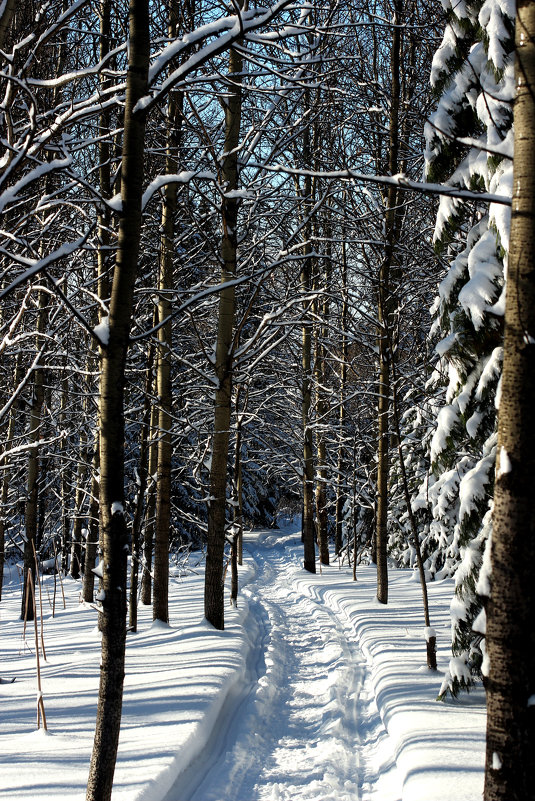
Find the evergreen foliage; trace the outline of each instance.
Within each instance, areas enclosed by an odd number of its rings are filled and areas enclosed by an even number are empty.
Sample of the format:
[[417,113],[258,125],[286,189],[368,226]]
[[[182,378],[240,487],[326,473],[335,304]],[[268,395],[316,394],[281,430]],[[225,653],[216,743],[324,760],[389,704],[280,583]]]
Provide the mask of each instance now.
[[[496,410],[502,355],[503,304],[508,244],[508,211],[494,203],[487,209],[444,197],[439,204],[434,237],[435,248],[450,264],[432,308],[433,322],[431,336],[436,343],[437,362],[429,386],[428,410],[436,417],[428,450],[432,471],[415,498],[414,506],[427,512],[429,523],[424,531],[427,566],[433,575],[455,575],[456,591],[451,607],[453,656],[439,695],[468,688],[481,673],[482,651],[481,599],[476,592],[486,542],[490,533],[489,506],[492,498],[496,447]],[[431,81],[439,102],[426,127],[426,171],[428,179],[466,188],[476,188],[503,195],[511,193],[512,165],[513,32],[515,9],[512,0],[445,3],[447,20],[443,41],[434,58]]]

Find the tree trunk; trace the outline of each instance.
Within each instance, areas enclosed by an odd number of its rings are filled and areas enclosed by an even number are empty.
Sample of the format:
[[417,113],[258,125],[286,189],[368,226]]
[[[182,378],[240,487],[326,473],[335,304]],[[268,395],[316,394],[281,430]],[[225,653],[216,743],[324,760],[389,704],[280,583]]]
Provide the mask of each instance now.
[[[154,574],[153,603],[153,619],[168,622],[169,539],[171,512],[172,413],[171,359],[172,355],[172,322],[169,318],[171,311],[171,293],[173,284],[174,241],[177,200],[177,184],[169,184],[165,186],[162,210],[162,233],[161,242],[158,313],[160,323],[166,320],[158,331],[157,388],[159,410],[158,427],[156,502]],[[169,117],[166,168],[168,174],[177,172],[177,148],[180,126],[180,117],[175,96],[171,95],[168,108]],[[171,4],[170,36],[176,36],[176,3]]]
[[99,433],[97,429],[95,437],[94,451],[91,469],[91,479],[90,498],[88,516],[88,531],[87,535],[82,590],[82,598],[87,603],[92,603],[94,599],[94,586],[95,574],[92,572],[95,566],[99,534],[99,487],[98,474],[100,462],[99,451]]
[[0,50],[4,49],[4,45],[14,13],[16,6],[16,0],[6,0],[5,4],[3,4],[3,9],[0,18]]
[[[395,186],[391,186],[387,192],[385,219],[385,253],[379,276],[378,311],[378,354],[379,366],[378,389],[378,437],[377,482],[376,544],[377,584],[377,599],[385,605],[388,601],[387,534],[389,455],[390,380],[390,358],[396,357],[391,352],[389,337],[394,328],[393,321],[396,309],[396,305],[391,273],[393,267],[398,228],[397,200],[398,194]],[[389,171],[394,176],[398,170],[401,37],[400,27],[402,4],[401,0],[395,0],[392,35],[391,64],[391,89],[389,163]]]
[[[303,264],[300,277],[301,291],[304,296],[301,357],[302,365],[302,402],[301,406],[303,438],[303,488],[302,537],[304,552],[304,569],[312,573],[316,573],[315,529],[314,522],[314,475],[313,436],[310,422],[312,398],[312,326],[309,319],[310,301],[306,299],[312,288],[312,227],[310,217],[313,205],[313,191],[311,175],[307,175],[304,180],[304,207],[303,211],[305,240]],[[303,135],[303,162],[308,167],[311,163],[310,131],[308,124]],[[309,94],[308,89],[305,93],[305,106],[309,108]]]
[[[325,228],[326,250],[325,267],[321,270],[324,275],[324,292],[316,300],[319,321],[315,327],[315,360],[314,365],[316,389],[316,456],[317,460],[315,494],[317,540],[320,560],[322,565],[329,565],[328,528],[327,495],[327,450],[326,435],[329,407],[326,394],[327,378],[327,363],[324,343],[328,336],[329,300],[331,265],[331,245],[330,241],[332,234],[330,223],[328,216]],[[317,289],[320,290],[319,275]],[[328,215],[329,211],[328,206],[325,211]]]
[[103,347],[101,387],[100,430],[100,506],[103,552],[102,647],[100,682],[95,736],[87,788],[87,801],[110,801],[118,744],[122,707],[126,629],[126,578],[128,535],[124,513],[124,392],[125,370],[140,242],[144,152],[145,113],[132,113],[136,103],[146,93],[149,61],[149,13],[148,0],[130,0],[129,11],[130,42],[125,105],[121,187],[122,206],[110,305],[108,344]]
[[[204,598],[206,619],[217,629],[224,629],[224,611],[223,562],[225,538],[227,474],[232,393],[232,377],[233,361],[232,346],[235,310],[235,289],[233,285],[220,290],[215,369],[218,383],[215,395],[212,458],[210,472],[210,498],[208,512],[208,531]],[[231,81],[226,102],[224,158],[222,168],[222,176],[226,193],[238,188],[238,152],[241,117],[241,87],[242,56],[237,49],[231,47],[229,57],[229,75],[239,75],[236,83]],[[236,275],[238,206],[236,197],[224,197],[222,204],[223,233],[221,247],[223,265],[221,283],[228,283]]]
[[72,533],[71,555],[70,574],[73,579],[79,579],[82,565],[82,530],[83,526],[82,507],[84,503],[85,495],[84,488],[87,472],[87,461],[88,455],[86,442],[82,431],[81,436],[79,460],[78,467],[74,509],[74,517]]
[[[6,522],[10,480],[10,472],[4,464],[3,469],[3,475],[1,480],[0,501],[0,601],[2,596],[3,579],[5,559],[5,544]],[[10,450],[15,432],[16,413],[15,404],[10,409],[5,440],[5,452]],[[19,353],[16,359],[13,380],[13,386],[17,388],[21,374],[21,354]]]
[[342,336],[340,369],[339,416],[338,424],[339,430],[339,437],[337,467],[336,499],[335,516],[335,556],[340,556],[343,546],[343,514],[345,501],[347,494],[342,488],[346,484],[345,475],[346,464],[345,451],[346,410],[345,397],[347,378],[348,352],[347,326],[348,320],[347,258],[346,254],[345,229],[342,235],[342,321]]
[[243,561],[243,491],[242,468],[242,419],[247,403],[247,390],[243,411],[240,411],[241,386],[238,385],[236,395],[236,440],[235,453],[234,476],[234,524],[237,528],[238,532],[237,539],[237,565],[242,565]]
[[129,612],[128,628],[133,633],[137,632],[137,617],[139,564],[141,560],[141,532],[147,483],[147,471],[149,440],[151,432],[150,427],[152,404],[151,394],[154,353],[154,347],[151,340],[147,357],[146,379],[145,383],[144,404],[141,433],[138,474],[138,483],[136,504],[132,526],[132,537],[130,583]]
[[148,488],[145,518],[145,526],[143,544],[141,589],[140,601],[144,605],[150,605],[152,601],[152,557],[154,537],[156,501],[156,490],[154,478],[157,468],[157,429],[158,411],[157,406],[153,405],[151,411],[150,432],[148,454]]
[[43,365],[45,346],[42,341],[42,336],[45,332],[48,316],[48,294],[43,291],[39,291],[37,326],[36,349],[40,353],[39,362],[34,371],[32,404],[31,405],[29,431],[29,450],[27,480],[27,493],[25,507],[25,527],[23,573],[23,590],[21,608],[21,619],[33,620],[33,609],[31,601],[27,606],[27,600],[30,596],[27,586],[29,581],[28,574],[31,573],[31,586],[35,588],[35,553],[37,548],[38,511],[39,489],[39,446],[42,408],[44,401],[44,369]]
[[516,79],[517,95],[514,107],[514,188],[506,295],[504,357],[501,395],[498,418],[498,450],[491,552],[490,596],[487,606],[488,618],[486,640],[490,669],[487,686],[487,741],[484,801],[528,801],[535,798],[535,584],[533,577],[535,558],[535,517],[533,511],[533,489],[535,485],[535,315],[535,272],[533,262],[535,243],[535,2],[517,2],[516,36]]
[[[316,394],[316,454],[317,462],[315,492],[316,524],[319,555],[321,564],[329,566],[328,529],[327,498],[326,488],[327,480],[327,453],[324,429],[328,411],[324,388],[326,380],[325,367],[325,357],[323,345],[320,338],[322,334],[318,331],[316,335],[315,362]],[[321,313],[325,315],[325,307]]]
[[[99,497],[100,491],[100,399],[97,411],[97,430],[95,435],[94,450],[91,471],[91,495],[88,519],[88,535],[86,544],[85,565],[82,593],[84,601],[88,603],[93,602],[95,576],[93,572],[96,562],[97,551],[102,560],[103,548]],[[97,287],[98,297],[103,304],[107,303],[110,293],[110,256],[111,247],[110,224],[110,214],[108,206],[102,202],[97,213],[98,246],[97,257]],[[110,147],[108,139],[104,136],[98,142],[99,160],[99,184],[102,197],[107,200],[111,195],[111,182]],[[101,61],[109,54],[111,47],[111,0],[100,0],[100,34],[99,53]],[[99,116],[99,125],[102,132],[110,131],[110,113],[108,109],[104,109]],[[110,85],[110,79],[104,72],[98,77],[102,92]],[[101,323],[106,315],[101,305],[96,315],[97,321]],[[102,375],[102,363],[99,351],[100,371]],[[99,629],[102,623],[101,615],[99,615]],[[110,66],[115,64],[112,58]]]
[[411,530],[413,544],[415,551],[422,593],[423,608],[426,631],[426,655],[428,669],[437,670],[436,651],[436,635],[431,626],[428,595],[424,566],[417,527],[412,507],[409,487],[405,465],[402,446],[397,387],[397,379],[394,359],[392,357],[392,388],[393,392],[392,399],[392,414],[398,451],[399,465],[407,513]]

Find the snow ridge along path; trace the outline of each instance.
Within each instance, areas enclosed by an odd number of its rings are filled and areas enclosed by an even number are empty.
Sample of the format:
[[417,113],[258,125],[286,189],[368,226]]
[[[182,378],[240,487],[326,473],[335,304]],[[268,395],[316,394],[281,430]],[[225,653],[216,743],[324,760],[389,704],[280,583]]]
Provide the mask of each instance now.
[[253,550],[258,575],[252,586],[244,588],[243,594],[248,601],[249,611],[258,625],[260,636],[253,649],[248,678],[249,685],[236,714],[227,726],[221,721],[220,743],[215,748],[216,756],[207,764],[204,756],[197,781],[178,780],[166,797],[167,801],[310,801],[354,801],[359,798],[357,698],[363,675],[363,660],[341,622],[325,605],[310,597],[297,587],[296,579],[306,574],[296,565],[299,540],[297,536],[281,537],[281,532],[264,537]]

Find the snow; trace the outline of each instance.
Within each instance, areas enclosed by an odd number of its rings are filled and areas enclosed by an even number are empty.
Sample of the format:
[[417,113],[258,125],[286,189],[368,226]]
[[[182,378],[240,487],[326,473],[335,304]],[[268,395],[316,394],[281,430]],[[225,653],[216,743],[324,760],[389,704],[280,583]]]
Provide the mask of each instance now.
[[424,635],[427,642],[429,642],[432,638],[436,638],[436,631],[433,627],[429,626],[430,627],[425,627],[424,631]]
[[513,0],[485,0],[479,13],[479,22],[481,27],[485,29],[489,39],[488,50],[488,54],[497,69],[500,70],[505,67],[505,63],[503,55],[503,48],[498,45],[507,40],[509,35],[503,21],[505,14],[511,19],[515,19],[515,5]]
[[168,174],[160,175],[153,179],[143,194],[142,199],[142,209],[145,209],[153,195],[168,184],[176,183],[179,184],[187,184],[195,178],[201,180],[201,179],[216,182],[218,177],[215,173],[208,171],[185,171],[175,174]]
[[99,561],[95,568],[92,569],[93,574],[99,578],[103,579],[103,565],[101,561]]
[[[202,618],[203,576],[197,565],[188,571],[171,568],[170,626],[153,627],[150,607],[139,608],[139,632],[128,636],[123,718],[113,796],[116,801],[268,801],[430,801],[474,801],[481,797],[483,783],[485,710],[482,690],[443,704],[435,700],[449,657],[449,603],[454,587],[449,579],[428,584],[432,622],[437,639],[439,673],[427,670],[420,593],[411,569],[391,571],[389,605],[377,605],[374,567],[358,566],[356,584],[346,566],[331,565],[313,576],[302,569],[302,547],[297,527],[246,534],[244,566],[240,570],[241,591],[237,609],[226,608],[226,631],[217,632]],[[95,609],[78,601],[80,582],[64,578],[67,607],[45,610],[44,631],[47,661],[41,660],[42,687],[49,732],[35,731],[35,662],[31,637],[23,644],[17,569],[7,568],[1,607],[3,638],[2,674],[17,681],[1,684],[0,753],[4,794],[15,800],[84,799],[96,709],[100,652]],[[55,577],[44,576],[44,599]]]
[[512,466],[510,458],[505,448],[501,445],[500,449],[497,475],[497,479],[501,478],[504,475],[512,471]]
[[494,469],[495,465],[495,450],[491,449],[489,455],[479,459],[475,466],[464,475],[459,486],[459,498],[460,502],[459,513],[459,521],[463,521],[464,518],[469,516],[477,507],[477,502],[485,499],[488,495],[488,490],[489,476]]
[[110,328],[109,325],[109,316],[105,316],[93,329],[93,332],[101,344],[105,346],[108,345],[109,341]]
[[446,449],[448,440],[451,436],[451,432],[454,426],[458,424],[459,416],[458,410],[452,405],[446,405],[440,411],[437,417],[436,427],[431,444],[430,452],[431,454],[431,462],[433,463],[441,452]]

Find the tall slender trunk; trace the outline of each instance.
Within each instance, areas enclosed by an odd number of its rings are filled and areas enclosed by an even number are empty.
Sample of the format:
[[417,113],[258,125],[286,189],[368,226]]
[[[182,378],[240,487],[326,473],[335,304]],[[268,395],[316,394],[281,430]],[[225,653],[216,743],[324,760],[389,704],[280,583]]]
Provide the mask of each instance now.
[[[99,498],[100,492],[100,402],[101,394],[99,385],[99,398],[96,415],[97,419],[91,478],[91,495],[88,524],[88,536],[86,544],[86,561],[82,591],[83,599],[89,603],[93,601],[95,575],[93,571],[96,563],[97,551],[101,560],[103,555],[102,527]],[[112,244],[110,229],[110,214],[108,206],[102,203],[97,212],[98,247],[97,256],[97,290],[99,300],[104,304],[108,302],[111,288],[110,271]],[[106,135],[109,131],[111,118],[109,109],[103,109],[99,116],[99,125],[101,136],[98,146],[99,156],[99,186],[102,197],[107,200],[111,195],[111,152],[110,143]],[[99,53],[101,61],[111,52],[111,0],[100,0],[100,30]],[[110,79],[104,72],[98,76],[102,92],[110,85]],[[102,322],[105,316],[103,308],[99,307],[96,315],[98,322]],[[100,372],[102,376],[102,361],[100,352],[94,361],[100,362]],[[99,629],[102,624],[102,616],[99,614]]]
[[151,392],[154,355],[154,347],[151,341],[147,358],[147,362],[143,411],[139,455],[137,497],[132,526],[129,614],[128,627],[131,632],[137,632],[137,614],[139,567],[141,560],[141,532],[147,484],[147,475],[149,442],[151,433],[150,425],[152,406]]
[[[301,403],[303,440],[303,491],[302,536],[304,555],[304,569],[312,573],[316,573],[315,529],[314,522],[314,472],[313,435],[310,423],[312,400],[312,325],[309,318],[310,301],[305,298],[312,290],[312,226],[310,217],[313,204],[313,188],[311,175],[307,175],[304,180],[304,207],[303,211],[305,222],[304,228],[305,242],[303,263],[300,278],[301,292],[305,297],[303,304],[302,346],[301,350],[302,376],[302,399]],[[310,132],[308,124],[303,135],[303,161],[306,166],[311,165],[311,153]],[[309,107],[309,91],[305,90],[305,106]]]
[[234,475],[234,524],[237,528],[237,564],[242,566],[243,560],[243,486],[242,453],[243,426],[242,428],[243,415],[247,401],[247,390],[243,411],[240,410],[240,404],[242,387],[238,385],[236,395],[236,439],[235,452]]
[[[331,266],[330,224],[328,219],[325,227],[326,249],[325,267],[321,269],[324,276],[323,294],[316,299],[318,321],[315,327],[315,356],[314,363],[316,390],[316,454],[317,460],[315,494],[316,522],[318,548],[321,565],[329,565],[328,530],[327,491],[327,444],[326,440],[327,420],[329,408],[326,391],[327,381],[327,365],[325,343],[328,333],[329,297]],[[317,289],[320,290],[319,279]]]
[[436,635],[431,626],[427,586],[418,530],[412,507],[409,487],[402,446],[398,396],[397,391],[398,382],[394,359],[392,359],[392,414],[398,453],[399,465],[406,507],[419,574],[422,595],[424,618],[426,629],[426,654],[428,669],[437,670],[436,651]]
[[[376,537],[377,589],[377,599],[385,605],[388,601],[387,537],[389,453],[390,439],[389,430],[390,408],[390,365],[391,351],[388,333],[393,331],[393,320],[396,308],[395,292],[392,279],[398,226],[397,202],[399,193],[392,185],[387,192],[385,219],[385,255],[380,268],[378,298],[378,355],[379,365],[378,388],[378,433]],[[401,35],[402,0],[394,0],[391,58],[391,98],[389,136],[389,171],[393,175],[398,172],[400,81]]]
[[[172,420],[172,322],[170,318],[172,302],[175,226],[177,203],[177,184],[172,183],[165,186],[162,207],[162,233],[160,247],[160,262],[158,314],[160,323],[166,321],[158,330],[157,387],[159,413],[158,424],[156,501],[153,606],[153,619],[168,622],[169,541],[171,516]],[[166,173],[170,174],[178,172],[178,157],[181,129],[182,94],[171,93],[168,105]],[[169,39],[176,37],[178,25],[178,7],[176,2],[170,2]]]
[[487,604],[486,642],[490,665],[487,687],[487,735],[484,801],[527,801],[535,798],[535,584],[533,577],[535,558],[535,516],[533,512],[533,490],[535,483],[535,304],[535,275],[533,261],[535,245],[535,3],[518,0],[515,35],[517,94],[514,107],[514,164],[512,212],[506,295],[504,356],[501,395],[498,416],[498,451],[491,554],[490,597]]
[[152,601],[152,560],[154,537],[156,501],[156,490],[154,478],[157,470],[157,453],[158,449],[157,436],[158,408],[153,403],[151,411],[148,453],[148,486],[143,543],[141,590],[141,604],[149,606]]
[[83,524],[82,509],[85,499],[85,484],[88,467],[87,461],[88,457],[88,450],[85,435],[82,431],[80,438],[80,449],[78,466],[74,508],[74,518],[72,532],[70,575],[75,579],[79,579],[82,565],[82,532]]
[[[210,472],[210,498],[208,512],[208,531],[204,599],[206,619],[217,629],[224,629],[224,613],[223,562],[225,538],[227,475],[232,394],[232,381],[233,361],[232,346],[235,310],[235,289],[232,285],[221,289],[219,297],[219,309],[215,367],[218,384],[215,395],[212,458]],[[242,56],[237,48],[231,47],[229,55],[229,73],[231,80],[226,101],[224,158],[222,168],[222,177],[225,191],[229,193],[238,187],[238,149],[240,132],[242,99],[240,86],[242,67]],[[226,284],[235,277],[237,266],[237,234],[238,204],[236,198],[224,196],[222,204],[223,234],[221,244],[221,256],[223,263],[221,283]]]
[[335,553],[338,557],[342,553],[343,541],[343,522],[344,506],[347,493],[343,491],[345,480],[344,476],[346,467],[345,446],[346,412],[345,396],[347,379],[348,355],[348,340],[347,336],[348,308],[347,259],[345,236],[345,228],[342,234],[342,310],[341,318],[342,334],[340,372],[339,409],[339,417],[338,421],[339,437],[337,465],[336,501],[335,516]]
[[[28,439],[30,447],[28,452],[27,491],[25,507],[25,527],[23,569],[23,590],[21,608],[21,619],[33,620],[33,607],[27,587],[30,580],[31,587],[35,587],[35,553],[37,547],[39,485],[39,441],[41,437],[42,410],[45,396],[44,379],[44,362],[45,346],[43,335],[46,329],[48,314],[48,294],[40,289],[38,302],[37,323],[36,350],[40,353],[39,362],[34,371],[33,386]],[[30,601],[27,605],[27,597]]]
[[[97,266],[98,274],[97,278],[98,296],[101,301],[108,301],[111,287],[110,270],[111,233],[110,228],[110,211],[106,203],[101,203],[97,211],[97,225],[98,237]],[[99,128],[101,137],[98,144],[99,162],[99,186],[102,197],[107,200],[111,195],[111,149],[108,137],[111,125],[111,116],[109,108],[104,108],[99,115]],[[99,55],[101,62],[110,53],[111,45],[111,0],[100,0],[100,30]],[[102,92],[106,91],[111,84],[111,79],[103,70],[99,76],[100,87]]]
[[[61,533],[60,537],[61,557],[61,566],[62,572],[66,575],[69,568],[69,558],[72,545],[71,525],[72,523],[72,509],[70,508],[72,477],[72,466],[69,459],[62,465],[61,472]],[[61,396],[59,416],[60,429],[68,430],[67,410],[69,405],[69,378],[67,370],[67,357],[65,356],[63,360],[63,376],[61,382]]]
[[328,532],[327,495],[326,489],[327,481],[327,453],[325,431],[326,419],[328,408],[325,396],[325,355],[320,333],[318,330],[315,340],[315,361],[316,399],[316,457],[317,461],[315,491],[316,527],[320,562],[324,565],[329,565]]
[[100,428],[100,506],[103,552],[102,649],[100,680],[95,737],[87,787],[87,801],[110,801],[118,744],[122,707],[126,630],[126,578],[128,534],[124,512],[124,396],[125,372],[141,231],[141,206],[143,179],[145,118],[144,112],[133,113],[133,109],[140,98],[146,94],[149,59],[149,0],[130,0],[129,11],[130,42],[125,103],[121,189],[122,208],[119,226],[117,252],[111,292],[108,342],[103,349],[101,385]]
[[98,474],[100,465],[99,442],[99,432],[97,428],[95,435],[94,450],[91,468],[91,478],[87,533],[82,593],[83,600],[87,603],[92,603],[94,599],[94,585],[95,575],[93,571],[95,567],[99,533],[99,481]]
[[[6,469],[6,465],[0,465],[4,468],[1,480],[0,501],[0,601],[2,596],[2,592],[5,558],[5,542],[7,511],[10,482],[11,482],[10,471]],[[16,412],[15,404],[13,404],[10,410],[5,438],[5,452],[10,450],[15,432]],[[13,386],[17,388],[21,375],[21,354],[20,351],[16,358],[13,380]]]

